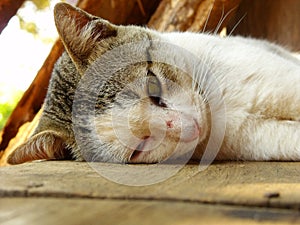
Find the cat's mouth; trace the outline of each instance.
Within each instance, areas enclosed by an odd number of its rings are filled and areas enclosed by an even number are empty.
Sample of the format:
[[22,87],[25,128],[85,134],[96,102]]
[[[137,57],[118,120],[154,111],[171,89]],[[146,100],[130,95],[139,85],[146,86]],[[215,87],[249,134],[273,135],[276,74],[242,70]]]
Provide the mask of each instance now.
[[136,148],[132,153],[129,159],[129,162],[133,163],[137,163],[139,161],[138,159],[142,157],[146,157],[144,156],[147,155],[151,152],[151,150],[147,150],[145,149],[147,144],[148,144],[151,138],[148,136],[147,136],[143,138],[141,142],[140,142]]
[[[154,155],[153,151],[157,150],[158,147],[156,138],[152,136],[146,136],[141,139],[141,140],[136,147],[132,152],[129,158],[128,162],[133,163],[138,163],[145,162],[149,163],[153,161],[150,160],[154,160],[156,159],[152,158]],[[188,124],[183,126],[184,132],[179,135],[179,139],[176,141],[181,142],[187,144],[191,143],[195,143],[196,140],[198,140],[202,130],[197,121],[195,119],[191,121],[193,122]],[[170,149],[162,149],[165,151],[161,151],[154,153],[156,154],[155,158],[159,157],[161,161],[160,157],[169,155],[171,154],[164,154],[163,152],[168,153],[166,152],[170,153]],[[174,129],[172,133],[173,126],[169,126],[168,129],[171,129],[171,135],[174,131]],[[171,123],[170,121],[167,122]]]

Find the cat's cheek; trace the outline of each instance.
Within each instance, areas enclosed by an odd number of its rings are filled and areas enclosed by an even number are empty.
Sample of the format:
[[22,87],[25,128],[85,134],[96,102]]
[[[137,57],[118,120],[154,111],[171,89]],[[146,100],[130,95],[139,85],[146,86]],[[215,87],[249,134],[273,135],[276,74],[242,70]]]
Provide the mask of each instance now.
[[180,139],[182,142],[186,142],[187,143],[195,140],[198,139],[201,134],[201,129],[198,124],[195,120],[193,120],[188,122],[192,124],[188,124],[188,126],[183,126],[181,134]]

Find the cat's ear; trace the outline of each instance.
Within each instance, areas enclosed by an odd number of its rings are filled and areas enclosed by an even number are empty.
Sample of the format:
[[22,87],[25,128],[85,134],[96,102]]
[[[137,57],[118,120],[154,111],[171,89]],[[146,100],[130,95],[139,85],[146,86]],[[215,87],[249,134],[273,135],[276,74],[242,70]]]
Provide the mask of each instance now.
[[70,153],[66,146],[62,136],[57,133],[53,131],[44,131],[37,134],[28,139],[25,143],[22,144],[18,147],[9,155],[7,160],[9,164],[18,164],[30,161],[42,159],[64,159],[70,157]]
[[59,3],[55,6],[54,13],[55,23],[59,34],[62,41],[66,49],[73,61],[79,71],[79,72],[83,73],[86,69],[89,64],[92,57],[92,53],[94,53],[98,43],[102,40],[112,37],[117,37],[117,30],[116,26],[112,25],[107,21],[91,15],[83,11],[68,4],[64,3]]

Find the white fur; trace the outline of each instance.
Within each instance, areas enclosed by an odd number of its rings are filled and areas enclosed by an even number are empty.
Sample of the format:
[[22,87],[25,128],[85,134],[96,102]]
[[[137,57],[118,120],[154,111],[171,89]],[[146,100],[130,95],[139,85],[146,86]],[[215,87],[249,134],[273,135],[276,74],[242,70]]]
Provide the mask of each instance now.
[[208,64],[211,73],[218,82],[220,90],[222,93],[226,108],[226,115],[219,115],[226,118],[226,132],[219,159],[269,160],[300,160],[300,62],[287,51],[280,47],[270,43],[249,38],[233,37],[229,37],[223,38],[216,36],[206,34],[186,33],[167,33],[162,35],[163,39],[174,44],[181,46],[199,57],[199,60]]

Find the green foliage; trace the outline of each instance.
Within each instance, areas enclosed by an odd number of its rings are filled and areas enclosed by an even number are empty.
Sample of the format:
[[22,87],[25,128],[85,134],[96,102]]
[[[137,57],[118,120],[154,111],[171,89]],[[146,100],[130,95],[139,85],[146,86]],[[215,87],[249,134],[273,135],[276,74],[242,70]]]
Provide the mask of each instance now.
[[37,35],[38,34],[38,30],[37,25],[33,22],[26,22],[23,18],[18,15],[19,20],[20,28],[27,31],[28,32],[34,35]]
[[38,10],[43,10],[49,7],[50,5],[50,0],[31,0],[34,4]]
[[[19,20],[20,28],[36,36],[40,33],[37,32],[39,32],[37,24],[33,21],[28,21],[28,19],[24,18],[23,19],[23,15],[17,14]],[[40,11],[48,9],[50,6],[51,0],[28,0],[28,2],[32,2],[36,8],[35,11]],[[34,11],[31,13],[35,13]]]
[[[23,93],[22,91],[17,91],[13,93],[6,101],[0,102],[0,130],[3,128],[8,118],[18,102],[21,97]],[[0,92],[0,97],[4,95],[4,93],[1,93],[1,90]]]

